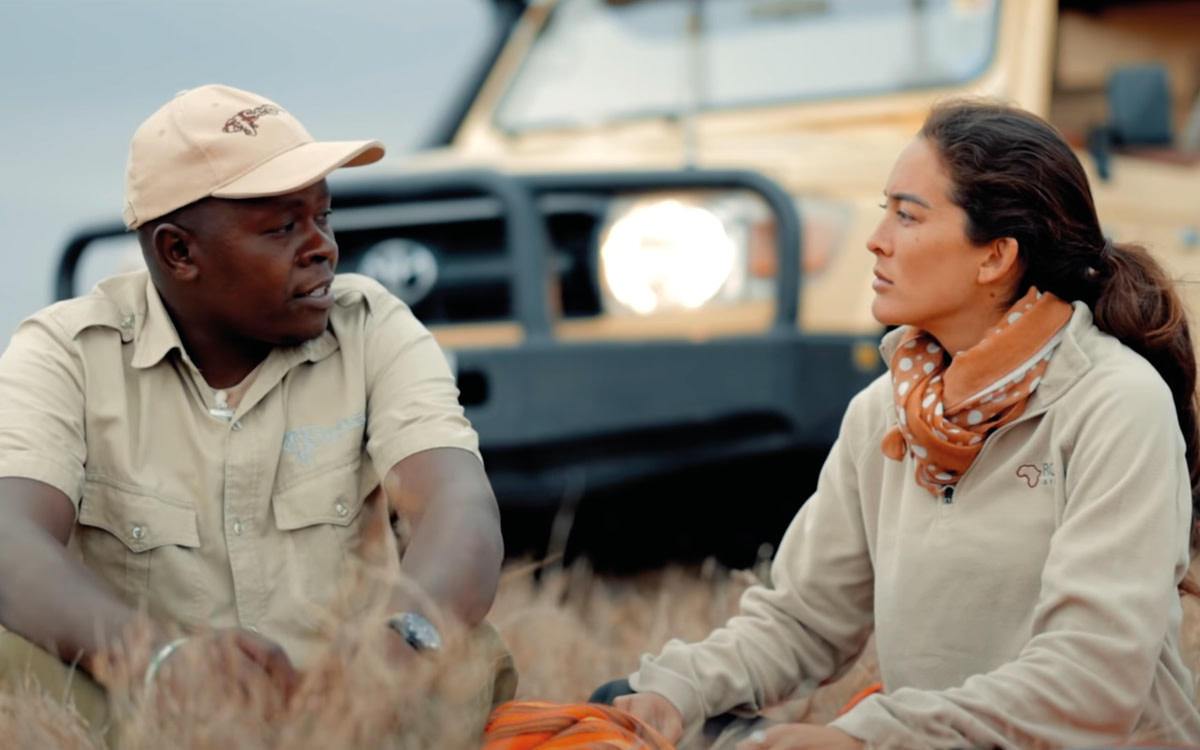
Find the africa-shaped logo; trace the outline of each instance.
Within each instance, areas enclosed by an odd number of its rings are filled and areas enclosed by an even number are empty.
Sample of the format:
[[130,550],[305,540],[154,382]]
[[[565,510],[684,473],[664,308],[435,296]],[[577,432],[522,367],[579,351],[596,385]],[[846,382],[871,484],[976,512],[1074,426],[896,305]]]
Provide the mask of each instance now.
[[1023,464],[1017,470],[1015,475],[1024,479],[1030,488],[1036,487],[1039,483],[1042,474],[1042,470],[1036,466],[1031,464]]

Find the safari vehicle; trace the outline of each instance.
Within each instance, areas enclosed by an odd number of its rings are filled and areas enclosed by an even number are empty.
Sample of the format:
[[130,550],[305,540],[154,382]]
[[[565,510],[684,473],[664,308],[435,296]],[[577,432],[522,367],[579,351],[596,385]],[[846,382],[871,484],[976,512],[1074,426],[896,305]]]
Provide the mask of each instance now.
[[[547,0],[528,3],[496,0],[501,32],[485,64],[428,148],[366,178],[348,172],[332,179],[342,270],[371,275],[409,303],[442,343],[456,367],[462,400],[476,428],[507,520],[586,496],[606,498],[589,506],[602,519],[619,499],[661,519],[708,515],[721,519],[719,532],[753,544],[778,533],[805,497],[851,396],[884,370],[876,349],[881,329],[870,313],[873,259],[864,243],[881,216],[881,191],[893,161],[918,130],[931,102],[954,95],[997,96],[1048,117],[1078,146],[1092,178],[1102,219],[1116,239],[1143,239],[1181,277],[1200,271],[1200,165],[1200,117],[1192,110],[1200,78],[1200,2],[1053,2],[1049,0]],[[85,279],[114,267],[119,226],[80,233],[64,253],[57,296],[76,295]],[[617,532],[633,547],[654,523],[629,524],[627,514]]]

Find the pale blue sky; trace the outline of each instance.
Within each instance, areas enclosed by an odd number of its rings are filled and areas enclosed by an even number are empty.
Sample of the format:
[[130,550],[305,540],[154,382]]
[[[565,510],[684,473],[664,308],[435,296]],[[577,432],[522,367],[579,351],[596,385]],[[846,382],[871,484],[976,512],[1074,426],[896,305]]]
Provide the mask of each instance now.
[[0,225],[5,229],[0,256],[5,271],[0,290],[0,349],[20,319],[52,301],[52,274],[62,244],[83,224],[119,219],[127,145],[138,124],[179,90],[210,82],[225,83],[260,93],[288,107],[319,139],[379,138],[393,156],[412,150],[426,137],[482,51],[490,31],[491,7],[485,0],[0,0]]

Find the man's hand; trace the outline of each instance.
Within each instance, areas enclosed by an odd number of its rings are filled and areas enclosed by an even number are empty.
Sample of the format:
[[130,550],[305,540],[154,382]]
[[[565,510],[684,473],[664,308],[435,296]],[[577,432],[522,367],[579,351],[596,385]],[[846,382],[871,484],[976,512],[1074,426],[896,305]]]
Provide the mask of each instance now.
[[229,689],[274,709],[283,709],[291,699],[299,680],[299,675],[281,646],[259,634],[243,629],[225,629],[199,635],[185,642],[160,665],[151,685],[154,690],[180,700],[186,700],[190,692],[201,687],[201,683],[214,678],[226,680]]
[[864,743],[838,729],[825,726],[793,723],[776,725],[764,730],[757,731],[736,746],[736,750],[862,750]]
[[649,692],[620,696],[613,701],[613,707],[627,712],[654,728],[666,739],[673,744],[677,743],[683,734],[682,714],[670,701],[661,694]]
[[276,691],[284,697],[285,701],[289,700],[298,683],[299,675],[286,653],[280,645],[255,632],[239,629],[233,629],[218,634],[218,638],[227,637],[232,643],[238,653],[264,673]]

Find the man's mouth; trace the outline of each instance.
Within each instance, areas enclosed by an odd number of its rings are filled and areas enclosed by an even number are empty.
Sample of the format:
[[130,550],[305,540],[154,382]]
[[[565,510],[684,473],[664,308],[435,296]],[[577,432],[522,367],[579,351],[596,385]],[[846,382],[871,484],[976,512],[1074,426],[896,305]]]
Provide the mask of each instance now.
[[297,293],[294,297],[299,298],[319,299],[329,295],[331,291],[331,282],[328,282],[306,292]]

